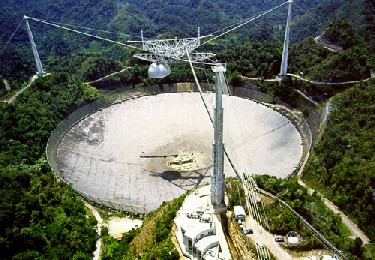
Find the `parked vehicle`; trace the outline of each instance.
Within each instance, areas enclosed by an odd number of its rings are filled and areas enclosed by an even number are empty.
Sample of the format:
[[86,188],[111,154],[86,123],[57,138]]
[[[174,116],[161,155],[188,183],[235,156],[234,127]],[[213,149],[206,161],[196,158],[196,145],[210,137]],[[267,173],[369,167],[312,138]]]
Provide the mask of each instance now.
[[275,241],[278,242],[284,242],[284,238],[282,237],[275,237]]
[[242,232],[246,235],[249,234],[253,234],[253,230],[251,229],[247,229]]

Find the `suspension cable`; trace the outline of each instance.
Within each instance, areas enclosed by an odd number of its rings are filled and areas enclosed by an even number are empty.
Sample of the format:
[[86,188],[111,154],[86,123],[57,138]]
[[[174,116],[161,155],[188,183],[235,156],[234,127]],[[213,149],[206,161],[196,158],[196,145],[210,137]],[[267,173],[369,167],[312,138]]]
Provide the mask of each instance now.
[[[70,24],[62,23],[54,21],[50,21],[48,22],[53,23],[62,26],[66,26],[70,27],[83,29],[93,31],[101,32],[109,34],[115,34],[124,36],[135,37],[141,37],[139,36],[135,36],[127,34],[116,32],[109,31],[100,29],[96,29],[83,26],[79,26]],[[36,19],[42,20],[43,19],[35,18]]]
[[266,11],[256,16],[246,20],[240,24],[220,34],[205,42],[200,45],[202,45],[206,44],[233,31],[261,17],[279,8],[287,3],[288,2],[285,2],[281,4]]
[[251,19],[253,18],[251,17],[249,18],[241,19],[223,28],[217,30],[207,35],[212,36],[222,31],[225,31],[229,29],[230,28],[234,27]]
[[24,20],[26,18],[23,18],[16,28],[14,32],[12,34],[8,41],[6,43],[2,50],[1,49],[0,55],[3,54],[3,53],[11,41],[17,31]]
[[186,48],[186,52],[188,59],[188,61],[192,71],[193,76],[198,88],[200,95],[202,101],[204,105],[208,115],[212,124],[214,123],[213,118],[209,110],[205,100],[203,96],[202,90],[197,77],[189,54],[189,52]]
[[294,2],[292,3],[299,8],[303,13],[306,13],[306,11]]
[[61,26],[48,21],[36,18],[28,17],[28,18],[33,20],[39,22],[49,25],[59,28],[63,29],[80,34],[86,35],[86,36],[95,38],[100,40],[105,41],[116,44],[126,47],[139,50],[143,50],[142,49],[132,45],[126,44],[121,42],[115,41],[102,37],[88,33],[83,32],[73,29],[69,28],[65,26]]

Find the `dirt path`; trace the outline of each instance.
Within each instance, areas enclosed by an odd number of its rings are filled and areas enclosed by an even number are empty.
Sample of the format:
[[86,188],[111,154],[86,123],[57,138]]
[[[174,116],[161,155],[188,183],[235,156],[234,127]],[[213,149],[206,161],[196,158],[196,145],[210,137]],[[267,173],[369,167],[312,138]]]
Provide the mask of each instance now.
[[96,229],[97,232],[99,236],[98,240],[96,242],[96,249],[93,254],[93,260],[98,260],[100,259],[100,255],[102,242],[100,235],[103,222],[103,221],[98,212],[93,206],[84,201],[85,206],[90,209],[96,219],[98,223]]
[[300,94],[303,98],[309,102],[311,102],[313,105],[318,106],[319,106],[319,104],[313,100],[311,99],[307,96],[301,91],[297,89],[294,89],[296,92]]

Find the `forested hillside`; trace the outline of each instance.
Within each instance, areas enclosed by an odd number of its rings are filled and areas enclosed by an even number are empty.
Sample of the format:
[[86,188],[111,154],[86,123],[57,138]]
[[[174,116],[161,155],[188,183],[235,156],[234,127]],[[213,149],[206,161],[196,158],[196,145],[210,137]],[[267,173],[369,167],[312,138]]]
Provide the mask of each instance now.
[[87,94],[88,87],[71,78],[66,74],[55,74],[38,79],[31,88],[18,97],[17,102],[10,104],[0,103],[0,116],[2,120],[0,126],[0,250],[2,259],[90,259],[95,246],[96,234],[94,227],[96,221],[94,217],[87,218],[83,203],[72,190],[60,182],[56,182],[45,158],[44,152],[47,140],[51,132],[57,125]]
[[375,30],[374,20],[375,14],[375,5],[374,1],[362,0],[355,1],[347,0],[328,0],[315,5],[306,13],[294,22],[292,37],[294,43],[312,35],[316,36],[320,35],[330,22],[336,20],[346,20],[360,36],[364,38],[366,42],[369,42],[372,47],[375,48],[375,34],[373,33]]
[[356,221],[359,226],[369,237],[373,242],[375,239],[375,223],[373,219],[375,215],[375,149],[374,145],[375,135],[375,109],[374,105],[375,95],[375,80],[369,82],[363,83],[351,89],[334,97],[333,102],[333,108],[328,120],[322,140],[315,146],[311,155],[304,173],[304,180],[313,187],[315,187],[329,198],[347,214]]
[[[243,19],[252,17],[268,9],[284,2],[267,0],[245,1],[225,1],[201,0],[179,1],[121,0],[91,1],[84,0],[78,1],[56,1],[36,0],[28,1],[12,0],[8,1],[0,0],[3,7],[0,11],[0,21],[2,25],[0,31],[0,48],[2,48],[14,31],[24,15],[61,23],[107,30],[131,35],[127,36],[94,31],[94,33],[114,40],[125,41],[129,39],[135,40],[139,39],[140,30],[144,30],[146,37],[190,37],[196,35],[198,25],[203,35],[221,30]],[[319,1],[298,0],[293,7],[293,19],[291,36],[294,42],[300,41],[309,36],[315,36],[323,32],[331,19],[344,18],[351,24],[359,36],[363,36],[365,41],[370,43],[369,51],[373,54],[371,42],[372,33],[365,33],[372,30],[371,23],[371,4],[367,1],[355,4],[351,2],[342,0],[333,4],[331,0]],[[55,71],[61,68],[61,57],[66,57],[77,54],[100,55],[116,61],[120,65],[126,66],[134,52],[117,46],[43,24],[33,21],[29,21],[31,26],[43,65],[47,71]],[[258,41],[262,42],[269,41],[278,46],[278,52],[282,45],[287,9],[285,5],[275,11],[214,42],[214,46],[206,46],[205,50],[217,53],[217,45],[235,46],[239,43]],[[21,24],[19,29],[5,51],[1,53],[0,75],[8,80],[12,89],[17,89],[34,71],[33,58],[24,24]],[[251,75],[270,77],[269,71],[276,72],[272,67],[280,62],[280,57],[272,59],[271,64],[265,62],[261,69],[248,67],[246,61],[241,68],[235,67],[237,71],[249,71]],[[349,53],[349,61],[362,55],[357,51]],[[333,59],[327,64],[340,64],[339,60]],[[316,69],[318,73],[325,72],[326,66],[320,70]],[[345,12],[353,6],[353,14]],[[321,15],[327,11],[327,16]],[[370,63],[374,59],[369,57]],[[295,72],[301,68],[296,68]]]
[[[30,1],[12,0],[0,0],[2,7],[0,11],[0,48],[2,49],[14,31],[24,15],[61,23],[107,30],[132,35],[128,37],[122,35],[99,32],[94,33],[116,40],[125,41],[129,39],[135,40],[139,39],[140,30],[144,30],[146,37],[158,37],[195,36],[199,25],[203,35],[223,29],[245,18],[249,18],[283,2],[267,1],[220,1],[205,0],[179,1],[144,1],[121,0],[91,1],[86,0],[74,1],[57,1],[35,0]],[[49,71],[55,70],[56,59],[78,53],[98,53],[125,63],[132,55],[132,52],[107,43],[101,42],[53,27],[30,21],[31,26],[43,65]],[[24,24],[20,24],[20,28],[15,34],[7,49],[1,53],[0,75],[4,76],[11,84],[12,88],[19,88],[19,84],[25,81],[34,70],[33,58]],[[286,5],[254,23],[251,23],[236,33],[228,35],[229,39],[236,41],[248,41],[251,37],[262,41],[269,40],[281,42],[283,38],[283,32],[278,25],[284,25],[286,17]],[[298,4],[303,10],[308,10],[320,1],[312,1],[300,0]],[[296,8],[296,15],[302,15],[302,11]]]
[[[244,19],[249,18],[287,1],[277,0],[258,0],[246,1],[236,0],[231,1],[219,0],[168,0],[164,1],[160,0],[144,0],[140,1],[134,0],[120,0],[123,2],[128,3],[142,15],[147,20],[147,24],[152,24],[151,32],[162,33],[179,33],[183,36],[190,35],[195,35],[197,27],[201,27],[203,34],[211,33],[226,27]],[[267,15],[265,19],[258,20],[258,22],[249,24],[246,30],[241,30],[241,33],[255,37],[263,31],[268,31],[267,34],[272,34],[273,28],[276,24],[285,24],[287,11],[286,5],[275,12]],[[299,0],[298,4],[303,10],[308,10],[315,5],[322,2],[317,0]],[[298,15],[302,14],[301,10],[295,10]]]
[[316,43],[312,37],[310,37],[299,43],[294,45],[290,48],[290,59],[289,72],[297,74],[302,72],[304,76],[318,81],[333,82],[339,82],[369,78],[371,75],[371,68],[374,68],[375,64],[372,63],[372,54],[370,45],[361,38],[347,22],[342,20],[335,21],[330,24],[322,35],[325,40],[342,48],[342,50],[337,52],[330,51]]
[[102,260],[108,260],[127,259],[131,260],[140,257],[146,259],[163,259],[167,260],[180,259],[180,256],[172,240],[172,228],[174,225],[174,219],[186,196],[186,194],[171,201],[164,203],[156,210],[149,213],[146,217],[141,227],[137,229],[133,229],[122,236],[122,240],[119,242],[109,235],[108,234],[108,229],[104,228],[101,235],[103,238],[104,246],[102,254]]

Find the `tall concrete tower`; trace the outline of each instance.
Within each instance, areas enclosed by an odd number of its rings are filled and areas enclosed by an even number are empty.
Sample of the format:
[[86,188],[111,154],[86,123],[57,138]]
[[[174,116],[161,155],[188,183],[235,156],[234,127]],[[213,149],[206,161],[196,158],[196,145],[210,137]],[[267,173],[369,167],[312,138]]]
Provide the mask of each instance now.
[[288,56],[289,38],[290,31],[291,13],[291,6],[293,2],[293,0],[288,0],[288,14],[286,26],[285,36],[283,49],[282,56],[282,61],[280,71],[280,76],[283,77],[287,74],[288,62]]
[[225,66],[221,64],[218,64],[212,68],[215,73],[216,102],[216,105],[214,113],[214,132],[213,155],[213,171],[211,177],[211,201],[213,208],[214,213],[221,213],[226,211],[225,198],[225,186],[224,163],[224,155],[223,132],[223,114],[222,99],[223,87],[225,84],[224,72],[226,71]]
[[30,17],[24,16],[24,18],[26,22],[27,32],[29,36],[32,49],[36,65],[37,70],[37,74],[38,76],[42,76],[46,73],[43,70],[41,61],[40,60],[39,55],[37,50],[36,45],[34,41],[33,36],[31,31],[30,26],[27,19]]

